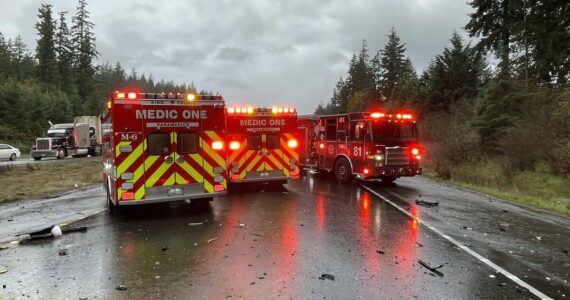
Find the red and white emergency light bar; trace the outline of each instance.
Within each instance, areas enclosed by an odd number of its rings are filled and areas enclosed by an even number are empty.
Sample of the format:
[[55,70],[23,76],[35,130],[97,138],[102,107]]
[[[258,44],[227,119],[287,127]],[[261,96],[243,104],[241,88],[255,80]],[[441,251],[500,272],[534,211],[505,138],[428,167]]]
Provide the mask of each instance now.
[[296,108],[280,107],[265,108],[245,107],[228,107],[227,110],[228,114],[248,114],[261,113],[284,114],[289,114],[296,113]]

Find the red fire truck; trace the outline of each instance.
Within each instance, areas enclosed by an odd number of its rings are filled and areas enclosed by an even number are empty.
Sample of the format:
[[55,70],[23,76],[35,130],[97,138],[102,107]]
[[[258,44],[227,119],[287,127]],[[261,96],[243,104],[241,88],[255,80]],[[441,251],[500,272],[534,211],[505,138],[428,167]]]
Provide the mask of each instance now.
[[421,175],[423,170],[419,165],[422,155],[422,148],[419,143],[416,116],[410,112],[403,112],[391,113],[377,111],[373,112],[353,113],[334,115],[300,117],[298,127],[302,148],[300,152],[301,167],[334,172],[336,179],[344,184],[350,182],[355,176],[362,179],[380,179],[385,182],[392,182],[399,177]]
[[116,206],[133,205],[190,199],[194,202],[202,203],[226,192],[227,182],[226,178],[225,121],[225,104],[222,97],[190,94],[122,92],[114,92],[102,115],[103,159],[104,166],[103,181],[111,210]]
[[295,179],[299,178],[297,130],[297,114],[294,108],[273,107],[273,108],[232,107],[227,109],[227,137],[226,142],[228,146],[228,167],[230,183],[253,182],[269,182],[284,183],[289,179]]

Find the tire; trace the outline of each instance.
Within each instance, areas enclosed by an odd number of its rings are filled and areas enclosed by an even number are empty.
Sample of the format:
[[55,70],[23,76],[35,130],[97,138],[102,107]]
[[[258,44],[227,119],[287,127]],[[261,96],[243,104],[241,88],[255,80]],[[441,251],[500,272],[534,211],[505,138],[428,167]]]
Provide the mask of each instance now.
[[32,158],[36,161],[39,161],[43,158],[41,157],[34,157]]
[[349,162],[345,157],[341,157],[335,162],[334,167],[334,174],[336,179],[340,182],[344,184],[346,184],[350,183],[353,179],[352,169]]
[[65,148],[59,148],[56,156],[57,159],[62,159],[66,157],[67,155],[67,150],[66,152]]
[[382,182],[387,183],[392,183],[398,178],[393,176],[392,176],[389,176],[385,177],[381,177]]
[[12,154],[11,155],[9,159],[11,160],[9,161],[15,161],[17,158],[16,154],[14,153]]

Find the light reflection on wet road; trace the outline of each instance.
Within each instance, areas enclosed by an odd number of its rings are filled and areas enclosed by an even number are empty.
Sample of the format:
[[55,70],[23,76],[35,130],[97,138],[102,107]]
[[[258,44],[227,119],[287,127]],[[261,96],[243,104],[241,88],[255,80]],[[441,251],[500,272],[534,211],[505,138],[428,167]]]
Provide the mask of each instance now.
[[[530,293],[517,291],[515,284],[500,275],[490,278],[494,271],[486,266],[355,184],[346,186],[320,176],[309,176],[286,185],[284,189],[252,190],[248,189],[214,200],[208,209],[198,210],[185,203],[136,208],[117,216],[102,214],[78,224],[91,226],[87,233],[68,234],[56,240],[33,242],[0,252],[0,265],[8,267],[8,273],[0,275],[0,284],[7,286],[0,290],[0,296],[6,299],[17,298],[120,298],[137,299],[148,298],[209,299],[240,298],[251,299],[290,298],[297,299],[320,298],[347,299],[351,298],[384,299],[534,298]],[[419,258],[436,266],[442,264],[443,277],[435,276],[418,264]],[[412,204],[408,208],[412,215],[422,217],[422,210]],[[335,281],[318,279],[323,273],[334,275]],[[68,247],[68,256],[58,256],[58,250]],[[117,285],[126,285],[127,291],[116,291]]]

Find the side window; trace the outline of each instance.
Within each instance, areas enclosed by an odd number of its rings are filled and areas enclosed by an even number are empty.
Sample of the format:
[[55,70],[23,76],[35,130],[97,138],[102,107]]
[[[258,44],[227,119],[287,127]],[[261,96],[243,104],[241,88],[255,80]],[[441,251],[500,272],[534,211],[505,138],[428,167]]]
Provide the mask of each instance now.
[[362,141],[366,130],[365,131],[366,123],[364,122],[353,122],[352,124],[351,122],[350,136],[350,140],[355,141]]
[[255,136],[248,136],[247,141],[247,149],[250,150],[258,150],[262,149],[262,141],[261,136],[257,135]]
[[326,140],[336,140],[336,126],[337,126],[336,122],[336,118],[329,118],[331,119],[326,119],[326,126],[325,130],[326,130],[325,134],[326,136]]
[[170,135],[167,133],[152,133],[148,135],[147,144],[147,150],[150,155],[166,155],[170,153],[171,148]]
[[178,153],[181,154],[194,154],[199,152],[199,135],[193,132],[183,132],[178,135],[177,147],[178,145]]
[[267,135],[266,140],[266,145],[268,149],[279,149],[280,147],[280,136],[275,134],[271,134],[273,135]]
[[337,140],[340,142],[344,142],[346,139],[346,132],[344,131],[338,131],[337,134]]

